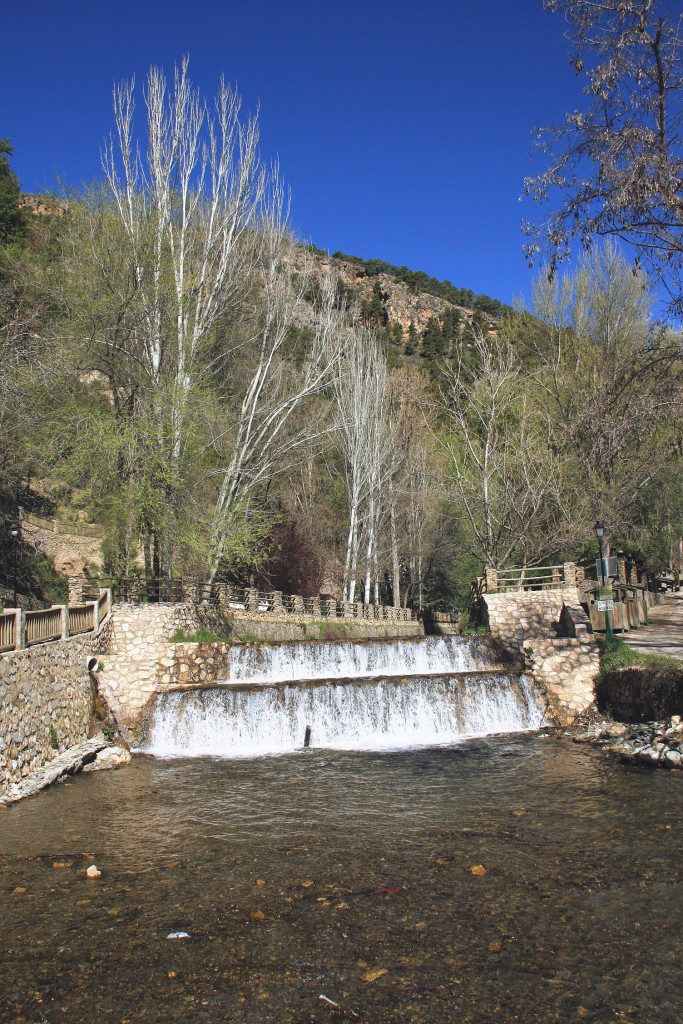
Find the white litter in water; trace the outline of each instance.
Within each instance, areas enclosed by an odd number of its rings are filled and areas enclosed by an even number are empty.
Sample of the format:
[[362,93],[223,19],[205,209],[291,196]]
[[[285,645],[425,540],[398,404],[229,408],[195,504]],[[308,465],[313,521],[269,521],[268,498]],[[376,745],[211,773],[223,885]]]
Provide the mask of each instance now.
[[179,939],[185,939],[190,937],[188,932],[180,931],[175,932],[170,932],[165,938],[174,940]]

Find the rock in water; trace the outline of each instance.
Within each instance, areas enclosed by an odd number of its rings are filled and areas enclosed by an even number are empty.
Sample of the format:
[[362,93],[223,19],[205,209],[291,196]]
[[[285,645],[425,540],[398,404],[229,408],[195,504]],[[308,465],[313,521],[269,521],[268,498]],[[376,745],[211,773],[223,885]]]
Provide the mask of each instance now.
[[130,763],[133,758],[129,751],[122,747],[114,745],[105,748],[99,752],[93,762],[84,766],[83,772],[102,770],[121,767]]

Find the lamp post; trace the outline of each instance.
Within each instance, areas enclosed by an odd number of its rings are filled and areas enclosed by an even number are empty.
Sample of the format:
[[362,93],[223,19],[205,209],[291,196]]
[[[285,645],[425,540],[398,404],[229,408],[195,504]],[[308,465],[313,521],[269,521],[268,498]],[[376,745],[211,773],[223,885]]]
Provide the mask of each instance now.
[[607,598],[604,592],[605,582],[605,566],[603,542],[604,532],[604,525],[601,521],[597,521],[594,527],[594,531],[599,543],[599,564],[600,586],[600,598],[605,600],[605,608],[604,612],[605,616],[606,637],[610,638],[612,634],[610,624],[609,611],[606,605]]
[[602,588],[604,585],[604,559],[603,548],[604,524],[600,521],[595,523],[594,531],[599,543],[599,554],[600,576],[600,584]]
[[19,526],[17,522],[12,522],[9,529],[10,534],[13,539],[13,596],[14,608],[18,607],[17,600],[17,542],[19,535]]

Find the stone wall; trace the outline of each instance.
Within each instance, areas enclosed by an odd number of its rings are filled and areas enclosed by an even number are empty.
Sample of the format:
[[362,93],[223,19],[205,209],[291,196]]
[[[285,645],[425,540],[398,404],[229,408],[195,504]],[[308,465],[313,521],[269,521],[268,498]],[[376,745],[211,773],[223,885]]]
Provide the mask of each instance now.
[[488,620],[492,635],[525,653],[529,673],[545,695],[560,724],[569,724],[593,702],[594,686],[599,670],[599,650],[575,587],[562,589],[485,594],[483,598],[488,611]]
[[97,634],[84,634],[64,640],[35,645],[27,649],[5,653],[0,656],[0,792],[5,791],[31,773],[47,764],[65,749],[82,743],[90,735],[93,718],[94,690],[86,663],[89,656],[106,650],[109,639],[111,619],[110,615]]
[[492,635],[497,636],[522,649],[525,640],[541,636],[546,637],[560,634],[562,611],[564,606],[580,606],[578,591],[574,588],[562,589],[485,594],[484,599],[488,614],[488,622]]
[[594,700],[594,686],[600,667],[597,643],[592,635],[588,634],[583,638],[538,638],[526,640],[524,646],[527,662],[527,670],[543,693],[559,724],[571,724]]
[[99,673],[100,688],[126,739],[134,740],[134,730],[145,705],[157,691],[157,678],[161,668],[172,662],[173,646],[169,640],[178,628],[191,633],[198,627],[192,606],[165,604],[114,605],[112,633],[108,654]]

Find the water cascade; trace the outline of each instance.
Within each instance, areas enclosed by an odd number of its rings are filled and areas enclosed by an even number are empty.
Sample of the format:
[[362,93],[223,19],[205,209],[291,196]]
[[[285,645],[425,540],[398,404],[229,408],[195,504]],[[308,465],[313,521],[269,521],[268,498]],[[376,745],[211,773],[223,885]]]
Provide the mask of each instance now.
[[181,689],[158,695],[141,749],[161,757],[206,755],[236,757],[283,753],[308,746],[344,749],[379,749],[454,743],[468,737],[538,729],[543,723],[543,708],[529,680],[503,664],[490,644],[478,638],[430,637],[410,640],[234,645],[224,677],[215,686]]

